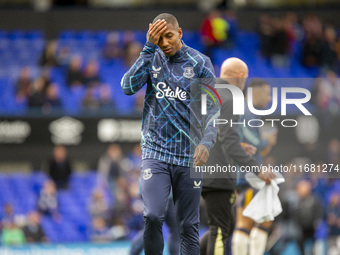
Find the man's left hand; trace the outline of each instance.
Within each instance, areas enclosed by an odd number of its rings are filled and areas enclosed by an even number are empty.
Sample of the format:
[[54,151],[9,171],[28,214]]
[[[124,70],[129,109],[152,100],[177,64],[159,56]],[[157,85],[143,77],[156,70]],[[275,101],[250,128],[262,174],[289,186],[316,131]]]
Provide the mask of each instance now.
[[193,158],[195,159],[194,163],[195,167],[204,165],[207,161],[209,157],[209,151],[206,146],[205,146],[201,144],[200,145],[199,144],[195,150],[195,152]]
[[256,147],[250,144],[246,143],[241,143],[241,145],[246,153],[251,157],[256,154],[257,149]]

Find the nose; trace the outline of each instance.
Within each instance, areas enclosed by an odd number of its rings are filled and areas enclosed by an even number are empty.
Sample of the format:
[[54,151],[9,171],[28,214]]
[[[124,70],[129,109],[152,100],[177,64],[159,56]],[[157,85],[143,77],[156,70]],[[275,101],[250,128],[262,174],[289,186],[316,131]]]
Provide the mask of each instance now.
[[160,46],[164,48],[167,48],[169,44],[168,40],[163,38],[161,41],[161,45]]

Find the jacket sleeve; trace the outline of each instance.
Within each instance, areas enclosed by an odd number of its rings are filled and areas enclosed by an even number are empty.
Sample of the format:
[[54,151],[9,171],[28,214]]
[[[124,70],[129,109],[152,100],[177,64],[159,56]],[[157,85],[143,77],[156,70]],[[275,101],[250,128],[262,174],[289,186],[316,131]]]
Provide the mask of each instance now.
[[134,64],[124,75],[121,81],[121,85],[123,92],[127,95],[132,95],[136,93],[145,85],[149,78],[149,71],[151,64],[152,59],[154,55],[157,46],[147,41],[139,57]]
[[[267,147],[268,143],[268,141],[261,138],[261,136],[258,129],[256,129],[252,128],[247,125],[243,126],[241,125],[238,129],[242,138],[242,142],[245,142],[251,144],[256,147],[258,151],[261,151]],[[252,118],[246,114],[248,113],[246,111],[245,115],[241,116],[239,120],[239,122],[243,122],[243,121],[247,122],[247,121]]]
[[[203,118],[204,126],[203,137],[199,143],[203,145],[208,148],[209,152],[216,141],[217,131],[217,127],[214,127],[214,120],[218,118],[220,114],[220,105],[219,100],[215,97],[218,95],[213,95],[213,91],[212,94],[215,99],[215,103],[210,96],[207,96],[207,114]],[[201,83],[206,84],[212,87],[215,87],[216,79],[213,66],[209,58],[205,58],[202,67],[200,75]],[[205,88],[208,89],[210,88]]]
[[[235,125],[231,126],[229,122],[227,124],[219,125],[218,134],[218,138],[221,143],[223,152],[225,155],[229,155],[239,166],[258,166],[257,161],[252,158],[245,152],[240,143],[240,138],[238,132],[238,127]],[[226,101],[223,105],[221,118],[230,121],[233,117],[232,105],[232,101]]]

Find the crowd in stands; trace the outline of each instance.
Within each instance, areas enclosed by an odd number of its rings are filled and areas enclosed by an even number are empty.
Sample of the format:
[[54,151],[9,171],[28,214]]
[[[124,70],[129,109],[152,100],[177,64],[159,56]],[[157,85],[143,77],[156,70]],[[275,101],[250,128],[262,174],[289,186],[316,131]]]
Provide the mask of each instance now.
[[[45,48],[41,53],[38,69],[28,66],[22,66],[21,70],[15,79],[15,104],[24,108],[41,109],[43,113],[48,114],[55,109],[64,109],[90,110],[107,109],[112,112],[117,112],[117,108],[127,107],[130,112],[135,110],[137,100],[133,98],[126,99],[129,103],[121,102],[120,80],[125,71],[131,66],[138,57],[145,39],[145,31],[106,32],[76,31],[63,31],[56,40],[47,42]],[[255,34],[239,31],[236,16],[232,11],[226,11],[214,10],[208,14],[202,22],[200,32],[184,31],[184,41],[193,47],[203,51],[210,56],[218,74],[219,65],[222,60],[233,55],[244,59],[251,67],[250,74],[254,77],[306,78],[325,77],[328,72],[335,72],[339,71],[340,46],[337,28],[329,22],[323,22],[316,14],[308,14],[300,18],[293,12],[288,13],[282,17],[272,16],[266,14],[260,15]],[[281,74],[282,68],[289,71]]]
[[[139,144],[135,145],[130,152],[124,155],[120,144],[110,144],[106,152],[99,158],[95,184],[91,189],[90,197],[86,198],[87,202],[86,206],[80,210],[90,216],[90,223],[85,230],[88,239],[97,242],[108,242],[126,239],[141,229],[143,225],[142,215],[143,207],[139,191],[139,175],[141,159],[141,150]],[[58,224],[63,222],[68,216],[60,211],[60,193],[69,191],[69,186],[70,178],[74,172],[72,169],[73,162],[68,156],[66,148],[60,145],[56,145],[53,150],[51,159],[49,160],[48,168],[47,179],[42,182],[37,194],[35,210],[31,211],[26,215],[15,215],[15,209],[10,201],[4,204],[4,208],[0,208],[0,237],[2,245],[18,245],[35,242],[39,243],[48,241],[40,222],[41,217],[46,217]]]

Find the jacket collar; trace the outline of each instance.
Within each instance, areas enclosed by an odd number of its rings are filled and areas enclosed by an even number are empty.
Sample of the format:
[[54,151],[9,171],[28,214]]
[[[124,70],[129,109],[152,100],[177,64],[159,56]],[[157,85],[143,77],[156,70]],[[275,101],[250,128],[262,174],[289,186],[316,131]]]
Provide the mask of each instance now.
[[165,55],[162,51],[163,56],[169,61],[174,62],[182,62],[187,56],[187,52],[189,47],[185,44],[183,40],[181,40],[182,44],[182,48],[173,55],[174,56],[169,57],[165,56]]

